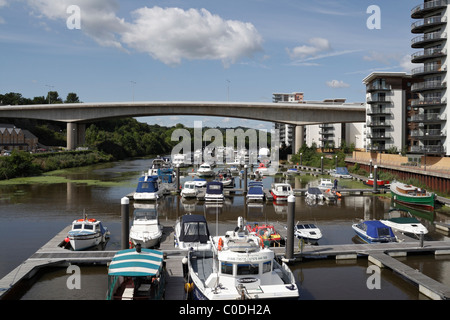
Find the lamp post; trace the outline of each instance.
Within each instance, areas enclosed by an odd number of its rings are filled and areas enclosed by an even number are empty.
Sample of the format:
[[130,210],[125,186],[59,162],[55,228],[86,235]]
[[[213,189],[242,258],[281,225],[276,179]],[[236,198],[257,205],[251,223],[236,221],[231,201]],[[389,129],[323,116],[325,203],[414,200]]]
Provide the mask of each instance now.
[[321,173],[323,176],[323,156],[321,156]]

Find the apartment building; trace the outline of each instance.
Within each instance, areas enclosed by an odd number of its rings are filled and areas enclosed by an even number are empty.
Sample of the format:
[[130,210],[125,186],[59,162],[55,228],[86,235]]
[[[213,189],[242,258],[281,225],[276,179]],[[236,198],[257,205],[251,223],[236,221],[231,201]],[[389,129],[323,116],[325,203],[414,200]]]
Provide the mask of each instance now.
[[[286,124],[279,123],[275,123],[275,129],[279,131],[280,147],[284,145],[291,146],[294,140],[294,126]],[[272,97],[274,103],[283,103],[287,102],[292,103],[303,103],[304,94],[301,92],[294,92],[292,93],[273,93],[273,99]]]
[[384,152],[399,152],[403,151],[410,152],[419,145],[415,135],[418,129],[418,124],[412,121],[416,115],[416,111],[411,105],[413,98],[417,98],[411,89],[419,80],[403,72],[373,72],[362,80],[366,87],[366,112],[365,149],[369,151]]
[[448,31],[447,23],[450,15],[449,0],[436,0],[434,1],[425,1],[411,9],[411,17],[414,21],[411,26],[411,32],[415,35],[411,42],[411,47],[419,50],[412,55],[411,61],[419,65],[412,70],[412,76],[420,81],[412,86],[412,91],[419,96],[411,102],[411,106],[417,110],[417,114],[412,115],[411,121],[417,124],[417,128],[411,132],[418,141],[417,145],[413,145],[410,152],[443,156],[450,156],[450,140],[448,136],[449,129],[448,120],[450,111],[447,87],[447,65]]
[[27,130],[24,130],[8,124],[0,124],[0,152],[3,150],[10,150],[16,149],[26,151],[32,151],[36,149],[38,145],[38,138],[31,133]]

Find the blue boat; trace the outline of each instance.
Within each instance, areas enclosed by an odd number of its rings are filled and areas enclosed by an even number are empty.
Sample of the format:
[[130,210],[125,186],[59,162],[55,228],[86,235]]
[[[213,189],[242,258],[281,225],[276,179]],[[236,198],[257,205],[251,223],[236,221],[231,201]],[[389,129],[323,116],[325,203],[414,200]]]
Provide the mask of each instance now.
[[144,175],[139,178],[138,185],[136,190],[134,194],[134,200],[157,200],[162,195],[162,191],[159,185],[159,176],[152,176]]
[[392,230],[392,229],[381,222],[377,220],[368,220],[355,224],[353,224],[352,227],[359,237],[364,241],[368,243],[375,243],[396,242],[397,239]]
[[106,300],[159,300],[164,299],[165,293],[165,274],[163,256],[163,252],[157,250],[147,249],[141,249],[139,245],[135,249],[130,249],[118,251],[113,258],[109,266],[108,273],[108,288]]
[[216,181],[212,181],[207,183],[206,188],[205,200],[207,201],[224,202],[223,185],[221,182]]
[[247,195],[246,194],[247,201],[263,201],[265,196],[264,193],[262,185],[256,184],[251,184],[250,186],[249,184]]

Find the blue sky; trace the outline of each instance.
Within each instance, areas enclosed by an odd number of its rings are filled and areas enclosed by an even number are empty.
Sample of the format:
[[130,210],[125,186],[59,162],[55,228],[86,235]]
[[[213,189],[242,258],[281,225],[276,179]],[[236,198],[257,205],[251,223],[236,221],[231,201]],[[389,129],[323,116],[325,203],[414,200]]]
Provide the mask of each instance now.
[[[83,102],[135,101],[225,101],[270,102],[274,92],[304,92],[306,100],[321,100],[333,98],[346,98],[348,102],[363,102],[366,90],[361,80],[373,71],[409,72],[412,66],[408,58],[414,52],[410,45],[411,9],[421,2],[376,0],[307,1],[301,0],[183,0],[149,1],[141,0],[0,0],[0,93],[19,92],[26,97],[45,96],[49,90],[55,90],[64,98],[71,92],[76,92]],[[267,124],[236,119],[195,118],[208,126],[217,125],[267,127]],[[170,125],[181,122],[192,127],[194,118],[169,117],[144,118],[146,122]],[[367,22],[371,14],[366,11],[371,4],[380,7],[380,29],[368,29]],[[73,16],[66,8],[75,4],[80,10],[80,29],[68,29],[67,20]]]

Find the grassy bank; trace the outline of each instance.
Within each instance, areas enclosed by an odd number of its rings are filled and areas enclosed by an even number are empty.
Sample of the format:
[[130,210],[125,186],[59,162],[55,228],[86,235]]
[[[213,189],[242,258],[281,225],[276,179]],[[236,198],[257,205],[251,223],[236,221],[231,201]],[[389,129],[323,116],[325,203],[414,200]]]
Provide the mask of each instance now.
[[14,150],[10,156],[0,157],[0,180],[8,180],[17,178],[32,177],[38,177],[44,173],[69,168],[80,167],[99,163],[108,162],[113,160],[113,156],[97,151],[83,151],[77,152],[73,151],[69,152],[54,153],[36,154],[31,154],[26,152]]

